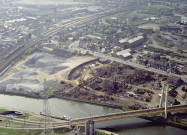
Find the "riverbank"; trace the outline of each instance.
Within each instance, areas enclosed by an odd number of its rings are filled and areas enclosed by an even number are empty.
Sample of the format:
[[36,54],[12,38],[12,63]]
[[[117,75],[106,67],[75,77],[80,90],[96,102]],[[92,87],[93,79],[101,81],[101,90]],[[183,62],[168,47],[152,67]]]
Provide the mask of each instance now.
[[113,132],[99,129],[96,129],[96,131],[98,134],[105,135],[120,135]]
[[[101,103],[93,101],[85,100],[80,99],[76,98],[61,96],[55,95],[57,96],[51,95],[47,98],[51,99],[49,98],[56,98],[70,100],[80,102],[92,104],[97,105],[110,107],[115,108],[122,109],[122,106],[115,105],[113,104]],[[40,93],[27,93],[29,92],[25,93],[18,92],[6,91],[0,91],[0,94],[2,94],[14,96],[21,96],[30,98],[39,99],[43,99],[45,98],[40,95],[38,94]]]
[[[91,104],[101,106],[105,106],[115,108],[122,109],[122,106],[115,105],[111,104],[103,103],[99,103],[92,101],[85,100],[68,97],[56,96],[49,96],[49,99],[55,98],[69,100],[79,102]],[[145,116],[147,117],[139,117],[141,118],[155,122],[160,124],[163,125],[171,126],[187,130],[187,126],[183,125],[182,125],[179,123],[175,122],[167,121],[163,119],[155,119],[159,117],[158,116],[156,117],[149,117]],[[43,97],[37,94],[22,93],[18,93],[7,91],[3,92],[0,92],[1,93],[7,95],[15,96],[19,96],[31,98],[36,99],[43,99]],[[129,110],[127,109],[123,110],[125,111]]]
[[[185,135],[186,131],[186,130],[165,125],[159,124],[160,125],[150,124],[153,122],[139,118],[125,118],[125,119],[110,121],[96,123],[96,128],[102,129],[106,129],[113,132],[126,135],[131,134],[135,135],[144,134],[149,134],[150,131],[156,133],[152,135],[163,134],[161,133],[168,135],[178,135],[179,132],[181,135]],[[106,107],[79,102],[68,100],[62,99],[52,98],[50,99],[49,100],[50,110],[52,115],[56,115],[60,116],[63,115],[67,115],[73,118],[80,118],[99,115],[104,114],[112,113],[116,113],[120,110],[109,107]],[[0,94],[0,106],[2,107],[19,110],[22,110],[36,114],[40,114],[42,110],[43,106],[43,100],[39,99],[30,98],[26,98],[21,96],[11,96]],[[114,129],[115,130],[110,130],[110,129]],[[133,128],[136,127],[138,128]]]
[[43,97],[38,94],[40,93],[31,93],[27,92],[27,93],[20,92],[6,91],[0,91],[0,94],[8,95],[13,96],[19,96],[31,98],[38,99],[43,99]]
[[79,98],[68,97],[62,96],[64,97],[60,96],[54,96],[54,98],[58,98],[70,100],[81,102],[92,104],[97,105],[105,106],[115,108],[122,109],[122,106],[111,104],[98,102],[86,100],[78,99]]
[[182,124],[177,122],[172,121],[169,119],[165,119],[161,116],[154,116],[152,117],[146,116],[142,117],[139,117],[143,119],[149,120],[157,124],[160,124],[170,126],[176,127],[182,129],[187,130],[187,125]]

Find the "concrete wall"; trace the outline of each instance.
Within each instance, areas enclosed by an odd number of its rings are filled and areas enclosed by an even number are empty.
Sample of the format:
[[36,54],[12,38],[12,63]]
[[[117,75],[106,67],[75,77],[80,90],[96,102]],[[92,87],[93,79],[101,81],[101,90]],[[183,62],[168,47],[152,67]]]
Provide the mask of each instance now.
[[75,71],[84,66],[97,61],[100,59],[93,59],[95,60],[88,61],[77,66],[71,70],[68,76],[68,80],[72,80],[72,76]]

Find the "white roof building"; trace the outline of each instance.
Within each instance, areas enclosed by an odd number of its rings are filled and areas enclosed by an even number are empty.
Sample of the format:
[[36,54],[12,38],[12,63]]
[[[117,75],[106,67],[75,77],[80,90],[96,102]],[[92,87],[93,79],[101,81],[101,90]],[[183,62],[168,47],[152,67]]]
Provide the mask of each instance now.
[[131,52],[130,54],[131,49],[127,49],[116,53],[119,57],[121,55],[125,58],[131,56]]
[[130,44],[144,38],[144,37],[140,35],[131,39],[126,38],[124,39],[119,40],[120,43],[123,43],[128,42]]
[[186,24],[187,24],[187,17],[183,16],[181,16],[181,23]]

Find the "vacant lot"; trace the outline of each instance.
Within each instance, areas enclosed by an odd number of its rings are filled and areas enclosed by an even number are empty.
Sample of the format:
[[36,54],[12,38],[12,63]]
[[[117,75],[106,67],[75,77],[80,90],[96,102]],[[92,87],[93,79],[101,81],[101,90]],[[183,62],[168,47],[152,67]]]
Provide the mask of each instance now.
[[10,90],[31,91],[39,91],[43,90],[44,84],[44,80],[46,80],[45,85],[49,86],[50,85],[51,86],[58,83],[61,80],[67,80],[67,77],[71,69],[75,67],[80,64],[90,60],[94,58],[90,57],[71,57],[67,59],[61,58],[63,57],[59,57],[46,53],[40,52],[28,57],[28,58],[18,63],[7,72],[1,79],[0,84],[0,88],[6,90]]

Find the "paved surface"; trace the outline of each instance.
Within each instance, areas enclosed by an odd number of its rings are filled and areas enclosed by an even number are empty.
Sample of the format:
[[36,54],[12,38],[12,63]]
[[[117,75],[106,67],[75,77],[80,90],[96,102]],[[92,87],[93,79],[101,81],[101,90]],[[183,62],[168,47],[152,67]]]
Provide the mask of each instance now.
[[[72,119],[71,121],[59,122],[51,122],[50,124],[51,126],[46,128],[55,128],[53,129],[59,128],[66,127],[70,125],[78,125],[83,124],[89,120],[92,120],[96,122],[103,121],[105,121],[119,119],[133,117],[147,116],[155,114],[160,114],[164,112],[164,108],[155,108],[153,109],[140,110],[134,111],[122,112],[109,114],[105,114],[96,116],[94,116],[83,118]],[[24,121],[24,124],[22,125],[14,125],[4,124],[0,124],[0,127],[4,127],[18,129],[22,129],[39,130],[43,130],[45,127],[42,123],[38,122],[28,121],[24,120],[20,120],[13,118],[8,120],[14,122],[23,123]],[[186,111],[187,109],[187,105],[181,105],[177,106],[174,106],[168,107],[168,112],[173,112]],[[1,116],[1,118],[6,118],[6,116],[4,117]],[[25,125],[28,124],[30,125]]]
[[[74,119],[70,121],[71,125],[75,125],[84,124],[86,121],[91,120],[95,121],[96,122],[102,121],[106,121],[110,120],[126,118],[133,117],[148,116],[154,114],[159,114],[164,112],[165,111],[164,108],[156,108],[152,109],[140,110],[135,111],[123,112],[116,113],[97,116],[95,116],[87,118]],[[187,105],[183,105],[179,106],[176,106],[168,107],[168,112],[174,112],[183,111],[187,110]]]
[[90,51],[91,50],[87,50],[80,48],[71,48],[72,51],[72,49],[74,50],[78,50],[87,51],[92,55],[96,57],[106,59],[117,62],[123,64],[131,66],[137,68],[152,72],[160,74],[167,76],[173,76],[181,78],[183,81],[187,82],[187,75],[180,75],[172,73],[167,73],[166,71],[158,70],[160,69],[150,68],[149,66],[149,68],[143,65],[138,64],[133,62],[125,61],[119,58],[108,56],[104,54],[96,52]]
[[[77,27],[86,23],[88,23],[102,18],[108,16],[119,13],[124,12],[131,10],[133,10],[133,8],[128,9],[130,8],[126,7],[128,8],[122,8],[118,9],[110,10],[104,12],[93,14],[95,15],[88,16],[81,18],[73,20],[72,21],[65,24],[59,27],[57,27],[44,33],[39,37],[32,40],[27,43],[25,43],[22,45],[20,45],[24,48],[22,48],[17,52],[12,55],[7,59],[3,59],[2,62],[3,64],[0,65],[0,75],[1,75],[5,72],[6,72],[8,66],[11,66],[13,61],[15,61],[19,56],[23,54],[23,52],[27,50],[29,48],[35,45],[40,43],[43,39],[48,39],[48,37],[58,33],[59,32],[65,30],[66,28],[73,27]],[[137,7],[134,8],[135,10]],[[139,8],[141,8],[140,6]]]

